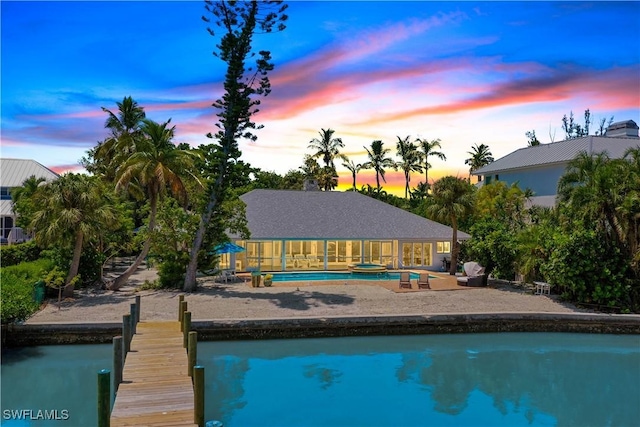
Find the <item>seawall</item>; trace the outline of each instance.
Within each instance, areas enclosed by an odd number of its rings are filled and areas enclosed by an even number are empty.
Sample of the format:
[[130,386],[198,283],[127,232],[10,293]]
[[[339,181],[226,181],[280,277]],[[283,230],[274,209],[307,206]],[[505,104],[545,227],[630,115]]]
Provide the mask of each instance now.
[[[640,315],[552,313],[477,313],[471,314],[406,315],[398,316],[353,316],[308,318],[219,320],[193,320],[191,329],[198,332],[198,339],[202,341],[304,338],[385,335],[436,334],[506,332],[559,332],[625,334],[640,334]],[[122,333],[122,324],[118,322],[98,323],[2,324],[2,345],[9,347],[18,347],[39,345],[111,343],[113,337]]]

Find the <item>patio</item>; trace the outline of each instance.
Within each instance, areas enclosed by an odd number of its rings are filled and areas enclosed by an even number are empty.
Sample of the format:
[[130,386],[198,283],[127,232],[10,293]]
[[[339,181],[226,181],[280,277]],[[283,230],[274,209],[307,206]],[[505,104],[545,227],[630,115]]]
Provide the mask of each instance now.
[[[271,287],[280,288],[285,288],[307,286],[339,286],[366,285],[382,287],[394,292],[401,293],[439,291],[462,290],[481,289],[479,288],[472,288],[458,285],[456,276],[452,276],[447,273],[439,273],[429,271],[430,276],[436,276],[436,278],[430,278],[430,285],[431,289],[419,289],[415,279],[412,279],[412,289],[403,288],[399,289],[399,279],[373,281],[363,280],[359,281],[355,280],[319,280],[299,281],[273,282]],[[250,273],[240,273],[236,276],[243,281],[246,286],[251,287],[251,277]],[[411,272],[418,273],[421,271],[415,270],[410,270]]]

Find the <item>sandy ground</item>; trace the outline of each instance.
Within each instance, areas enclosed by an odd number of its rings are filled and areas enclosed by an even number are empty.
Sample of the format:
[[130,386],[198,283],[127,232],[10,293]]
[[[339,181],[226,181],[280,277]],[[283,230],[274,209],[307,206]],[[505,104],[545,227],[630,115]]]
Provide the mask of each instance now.
[[[233,283],[217,283],[210,277],[200,277],[198,292],[184,295],[194,320],[239,319],[346,316],[413,315],[452,313],[473,313],[526,312],[559,313],[586,312],[571,305],[559,302],[556,296],[533,295],[531,289],[492,283],[486,288],[469,288],[456,286],[455,278],[447,275],[440,275],[431,281],[432,290],[418,290],[414,280],[412,291],[399,291],[397,281],[368,282],[296,282],[281,286],[252,288],[249,282],[240,280]],[[121,321],[123,315],[128,313],[136,295],[141,295],[141,320],[170,320],[178,318],[178,298],[183,292],[167,290],[155,291],[137,289],[146,280],[153,281],[157,276],[154,270],[141,267],[132,277],[127,285],[117,292],[94,289],[77,290],[74,298],[65,299],[59,306],[55,299],[48,301],[43,309],[30,318],[26,323],[89,322]]]

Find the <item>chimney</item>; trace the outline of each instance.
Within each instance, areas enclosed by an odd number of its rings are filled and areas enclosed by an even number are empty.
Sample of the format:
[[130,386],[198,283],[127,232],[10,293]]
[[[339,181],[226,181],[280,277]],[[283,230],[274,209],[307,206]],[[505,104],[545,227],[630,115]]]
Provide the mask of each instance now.
[[606,129],[605,136],[608,137],[618,137],[635,138],[639,138],[639,128],[637,124],[632,120],[628,120],[624,121],[613,123]]
[[303,190],[306,191],[318,191],[319,189],[318,181],[315,179],[305,179],[303,182]]

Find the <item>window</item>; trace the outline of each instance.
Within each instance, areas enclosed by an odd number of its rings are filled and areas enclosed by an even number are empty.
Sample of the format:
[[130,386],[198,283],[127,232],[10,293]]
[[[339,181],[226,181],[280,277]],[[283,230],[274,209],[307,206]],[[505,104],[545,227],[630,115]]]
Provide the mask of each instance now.
[[10,189],[9,187],[0,187],[0,199],[3,200],[11,200]]
[[402,244],[402,264],[404,267],[417,266],[425,266],[427,267],[432,265],[432,243],[428,242],[417,242],[411,243],[407,242]]
[[447,241],[443,241],[445,242],[437,242],[436,249],[437,247],[437,253],[450,253],[451,251],[451,242]]

